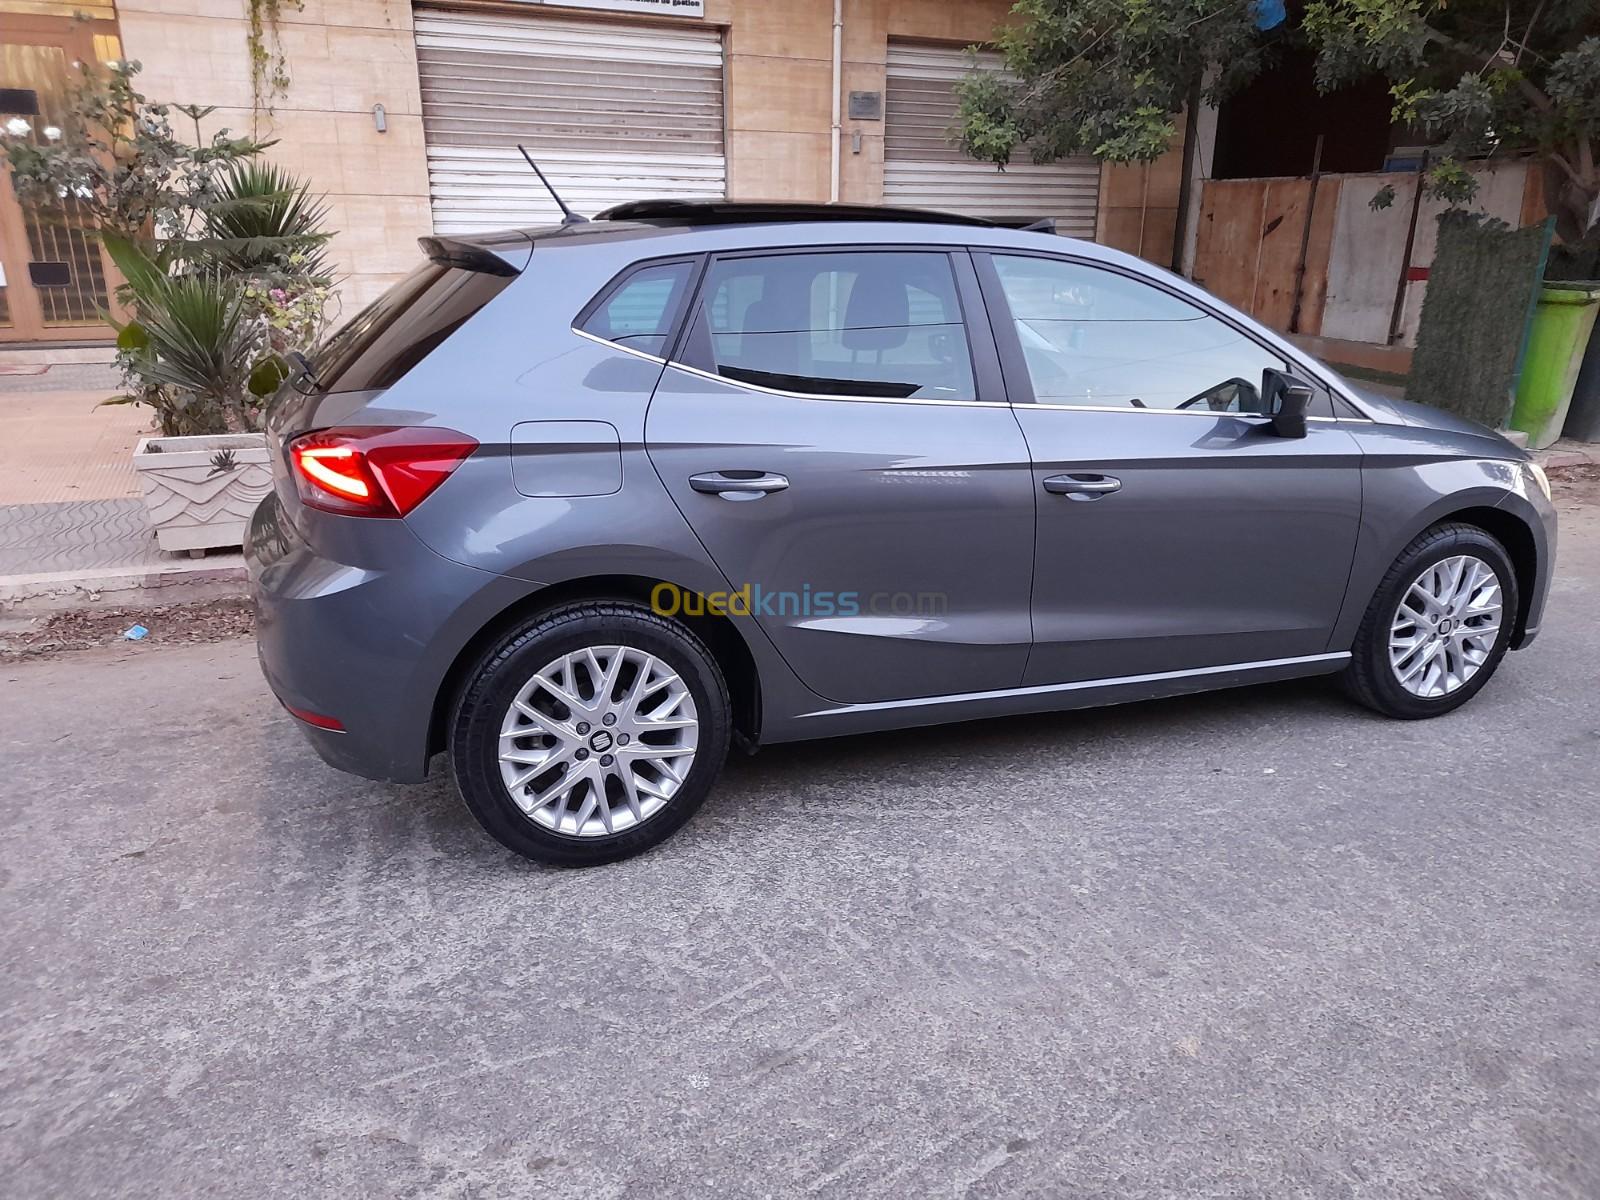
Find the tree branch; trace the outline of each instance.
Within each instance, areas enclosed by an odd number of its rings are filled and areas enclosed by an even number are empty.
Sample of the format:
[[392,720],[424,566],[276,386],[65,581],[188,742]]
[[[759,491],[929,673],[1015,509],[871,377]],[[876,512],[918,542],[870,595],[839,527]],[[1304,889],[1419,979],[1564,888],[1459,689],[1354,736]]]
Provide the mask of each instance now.
[[1558,151],[1551,150],[1548,155],[1549,160],[1561,169],[1569,178],[1573,182],[1581,185],[1580,175],[1564,155]]
[[[1425,27],[1425,39],[1454,52],[1472,62],[1477,62],[1481,52],[1470,45],[1458,41],[1430,27]],[[1548,96],[1524,76],[1519,74],[1516,80],[1519,90],[1540,112],[1550,113],[1554,106]]]
[[[1521,41],[1518,45],[1517,52],[1513,61],[1513,65],[1518,65],[1536,24],[1543,11],[1546,0],[1539,0],[1530,19]],[[1509,23],[1510,7],[1508,2],[1507,17]]]

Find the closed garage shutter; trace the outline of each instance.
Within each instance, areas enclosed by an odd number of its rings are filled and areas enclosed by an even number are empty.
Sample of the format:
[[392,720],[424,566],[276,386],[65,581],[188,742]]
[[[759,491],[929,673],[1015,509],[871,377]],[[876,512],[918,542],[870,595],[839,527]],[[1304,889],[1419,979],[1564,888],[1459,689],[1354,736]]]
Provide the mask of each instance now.
[[[949,138],[959,110],[954,84],[972,68],[966,50],[891,42],[888,49],[885,127],[885,202],[990,218],[1027,219],[1055,218],[1061,234],[1092,239],[1095,235],[1100,169],[1091,157],[1077,157],[1042,166],[1025,161],[1015,162],[1002,171],[967,157]],[[980,67],[1000,69],[999,54],[980,54]]]
[[435,232],[445,234],[554,223],[561,215],[515,147],[523,143],[570,206],[586,215],[624,201],[644,198],[717,199],[726,195],[723,106],[723,53],[719,29],[669,28],[521,16],[419,10],[414,18]]

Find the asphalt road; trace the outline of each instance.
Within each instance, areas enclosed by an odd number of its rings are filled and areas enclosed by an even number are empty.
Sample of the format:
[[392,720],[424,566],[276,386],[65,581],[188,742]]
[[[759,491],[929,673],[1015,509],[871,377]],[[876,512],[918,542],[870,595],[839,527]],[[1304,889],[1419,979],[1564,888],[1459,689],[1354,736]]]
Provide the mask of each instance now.
[[87,652],[0,669],[0,1190],[8,1196],[1037,1196],[1596,1197],[1600,1183],[1600,508],[1567,505],[1558,586],[1544,635],[1463,712],[1431,723],[1387,723],[1318,685],[1284,685],[1135,707],[774,749],[732,766],[714,800],[678,839],[648,857],[590,873],[553,872],[515,861],[479,832],[443,779],[414,789],[359,783],[320,766],[266,694],[248,644]]

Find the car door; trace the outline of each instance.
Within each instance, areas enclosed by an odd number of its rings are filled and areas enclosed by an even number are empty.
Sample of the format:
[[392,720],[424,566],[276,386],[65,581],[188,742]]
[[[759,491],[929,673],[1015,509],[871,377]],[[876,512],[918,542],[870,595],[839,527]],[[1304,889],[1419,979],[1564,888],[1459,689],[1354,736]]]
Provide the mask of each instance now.
[[1360,451],[1321,389],[1304,437],[1277,437],[1262,402],[1263,369],[1286,370],[1285,358],[1231,320],[1131,272],[1062,257],[997,251],[976,256],[1008,383],[1030,450],[1038,512],[1033,617],[1035,644],[1024,682],[1039,685],[1313,656],[1326,652],[1348,581],[1361,513]]
[[729,582],[733,606],[745,605],[805,685],[830,701],[866,702],[1014,687],[1020,682],[1030,644],[1029,600],[1034,521],[1031,468],[1020,428],[1006,401],[986,320],[968,320],[963,309],[982,304],[969,255],[938,248],[768,250],[711,257],[682,348],[664,372],[647,414],[646,448],[669,493]]

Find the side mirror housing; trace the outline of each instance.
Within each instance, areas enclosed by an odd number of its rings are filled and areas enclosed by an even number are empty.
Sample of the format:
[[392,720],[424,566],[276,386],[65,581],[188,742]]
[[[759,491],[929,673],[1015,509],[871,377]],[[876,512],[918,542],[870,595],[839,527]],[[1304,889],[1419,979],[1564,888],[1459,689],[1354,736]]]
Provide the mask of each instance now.
[[1307,414],[1314,394],[1311,385],[1284,372],[1271,368],[1263,370],[1262,395],[1266,412],[1270,415],[1272,432],[1281,437],[1304,438],[1307,434]]

